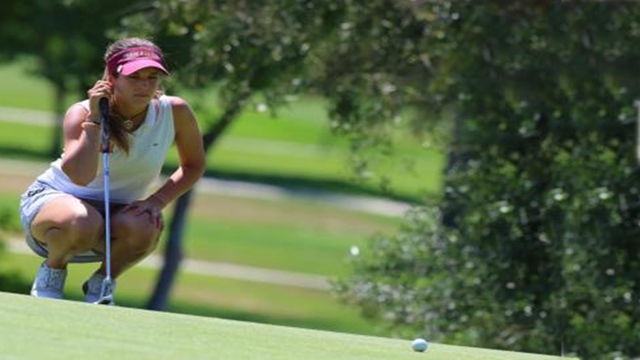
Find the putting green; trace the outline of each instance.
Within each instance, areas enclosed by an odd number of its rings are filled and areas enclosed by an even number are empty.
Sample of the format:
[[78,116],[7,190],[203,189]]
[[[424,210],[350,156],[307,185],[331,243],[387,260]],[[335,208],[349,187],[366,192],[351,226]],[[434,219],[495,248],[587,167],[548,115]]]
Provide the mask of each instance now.
[[166,359],[255,359],[265,360],[288,359],[323,360],[356,359],[383,359],[387,360],[414,359],[445,360],[533,360],[558,359],[558,357],[432,344],[430,349],[424,353],[412,352],[410,340],[384,338],[286,327],[149,311],[119,307],[96,306],[77,302],[42,299],[37,299],[23,295],[0,293],[0,358],[18,360],[36,359],[61,360],[90,358],[96,360],[117,358],[121,360]]

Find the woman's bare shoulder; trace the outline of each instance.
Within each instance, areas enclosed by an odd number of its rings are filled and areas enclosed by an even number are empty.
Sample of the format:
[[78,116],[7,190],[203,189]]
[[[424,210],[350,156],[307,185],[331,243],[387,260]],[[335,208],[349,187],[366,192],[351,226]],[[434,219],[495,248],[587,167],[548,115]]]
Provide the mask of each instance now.
[[177,107],[189,107],[188,102],[184,99],[178,96],[176,96],[164,95],[164,97],[174,108]]

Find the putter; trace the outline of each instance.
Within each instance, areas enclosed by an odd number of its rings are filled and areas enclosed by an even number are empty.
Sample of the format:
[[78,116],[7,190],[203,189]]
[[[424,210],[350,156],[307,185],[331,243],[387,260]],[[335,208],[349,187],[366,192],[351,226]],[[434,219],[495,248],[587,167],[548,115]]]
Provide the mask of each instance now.
[[110,205],[109,163],[109,145],[110,129],[108,120],[109,114],[109,102],[107,98],[101,98],[99,103],[101,114],[102,133],[101,135],[103,164],[104,184],[104,201],[105,223],[105,270],[106,274],[101,286],[100,298],[96,303],[98,304],[111,305],[115,304],[113,292],[114,288],[114,283],[111,277],[111,234],[110,227],[111,223],[110,218]]

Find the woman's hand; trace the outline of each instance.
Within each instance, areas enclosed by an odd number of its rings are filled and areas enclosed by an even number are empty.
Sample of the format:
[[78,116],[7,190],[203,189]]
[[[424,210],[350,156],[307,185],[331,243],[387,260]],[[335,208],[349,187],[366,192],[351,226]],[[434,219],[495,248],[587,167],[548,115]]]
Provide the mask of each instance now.
[[92,88],[87,91],[88,96],[90,104],[90,113],[91,121],[99,123],[100,119],[100,111],[99,102],[101,98],[105,98],[110,99],[112,95],[112,86],[110,82],[103,80],[98,80]]
[[144,200],[135,201],[128,205],[124,207],[121,211],[122,212],[132,211],[134,215],[142,215],[146,214],[155,228],[162,231],[164,227],[164,224],[161,204],[157,201],[156,201],[154,197],[149,198]]

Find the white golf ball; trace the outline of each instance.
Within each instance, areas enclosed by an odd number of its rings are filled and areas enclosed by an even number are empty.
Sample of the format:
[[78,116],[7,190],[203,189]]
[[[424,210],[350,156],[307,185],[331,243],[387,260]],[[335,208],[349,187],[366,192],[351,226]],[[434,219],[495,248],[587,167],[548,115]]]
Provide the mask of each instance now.
[[414,339],[411,345],[413,350],[419,352],[423,352],[427,350],[429,346],[428,342],[424,339],[420,338]]

